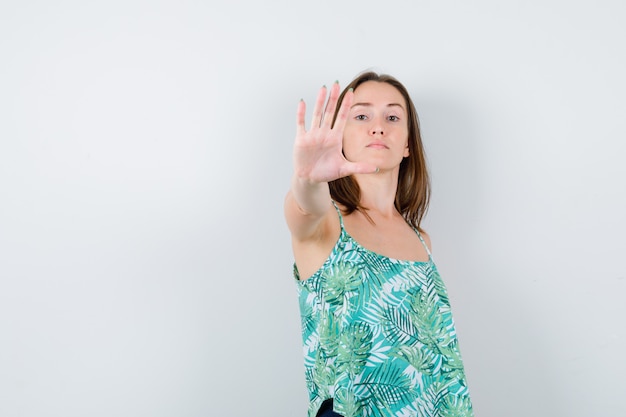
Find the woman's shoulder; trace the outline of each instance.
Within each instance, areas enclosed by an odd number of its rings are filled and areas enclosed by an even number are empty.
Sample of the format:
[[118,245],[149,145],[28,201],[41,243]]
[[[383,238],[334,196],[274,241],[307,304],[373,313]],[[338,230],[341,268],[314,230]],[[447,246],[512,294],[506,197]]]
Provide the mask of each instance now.
[[287,217],[287,221],[290,225],[292,247],[296,265],[301,280],[306,280],[319,269],[330,255],[340,236],[341,230],[340,220],[337,210],[333,204],[329,204],[329,208],[316,225],[314,229],[304,234],[298,234],[298,221],[305,221],[299,216],[306,216],[306,213],[291,213],[291,218]]

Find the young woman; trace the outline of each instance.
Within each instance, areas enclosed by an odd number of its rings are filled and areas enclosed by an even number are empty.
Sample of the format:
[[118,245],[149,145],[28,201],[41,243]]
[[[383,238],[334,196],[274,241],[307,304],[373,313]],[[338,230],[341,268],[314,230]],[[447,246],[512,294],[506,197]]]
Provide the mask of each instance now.
[[406,88],[392,76],[368,72],[358,75],[341,94],[338,82],[331,87],[328,100],[325,86],[320,90],[313,112],[310,129],[305,128],[305,103],[300,102],[297,114],[297,133],[294,148],[294,175],[285,202],[285,217],[291,233],[301,311],[306,380],[310,399],[309,416],[473,416],[472,408],[446,290],[431,257],[429,236],[419,227],[429,202],[429,180],[416,112]]

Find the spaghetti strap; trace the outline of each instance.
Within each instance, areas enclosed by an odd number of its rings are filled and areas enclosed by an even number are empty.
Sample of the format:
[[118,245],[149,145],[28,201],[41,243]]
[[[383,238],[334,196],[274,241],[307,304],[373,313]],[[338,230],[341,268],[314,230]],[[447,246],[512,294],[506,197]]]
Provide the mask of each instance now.
[[335,208],[338,214],[340,223],[340,226],[342,230],[345,230],[343,221],[343,217],[340,208],[339,208],[334,200],[331,200],[331,201]]
[[430,251],[421,234],[417,228],[414,228],[427,253],[430,258],[432,258],[431,252]]

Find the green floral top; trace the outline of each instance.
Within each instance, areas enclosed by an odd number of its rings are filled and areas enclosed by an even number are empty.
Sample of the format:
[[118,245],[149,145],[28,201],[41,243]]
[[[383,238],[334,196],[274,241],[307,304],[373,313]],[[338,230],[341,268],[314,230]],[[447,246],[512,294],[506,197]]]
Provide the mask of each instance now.
[[300,282],[298,271],[294,265],[301,312],[305,375],[310,401],[308,417],[315,416],[322,402],[329,398],[334,398],[334,410],[344,416],[427,416],[458,417],[473,416],[472,408],[447,293],[430,254],[428,262],[401,261],[377,254],[359,245],[345,230],[342,216],[339,212],[341,228],[340,238],[323,266],[308,280]]

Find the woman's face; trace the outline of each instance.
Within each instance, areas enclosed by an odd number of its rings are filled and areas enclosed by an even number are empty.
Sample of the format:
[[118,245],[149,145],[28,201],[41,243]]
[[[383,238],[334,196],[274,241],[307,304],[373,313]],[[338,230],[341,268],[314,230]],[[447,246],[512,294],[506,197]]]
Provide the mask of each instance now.
[[382,171],[398,168],[403,158],[409,156],[408,139],[408,116],[405,99],[395,87],[387,83],[374,81],[367,81],[357,87],[354,92],[354,97],[344,131],[343,144],[344,154],[347,160],[355,162],[368,162],[376,165]]

